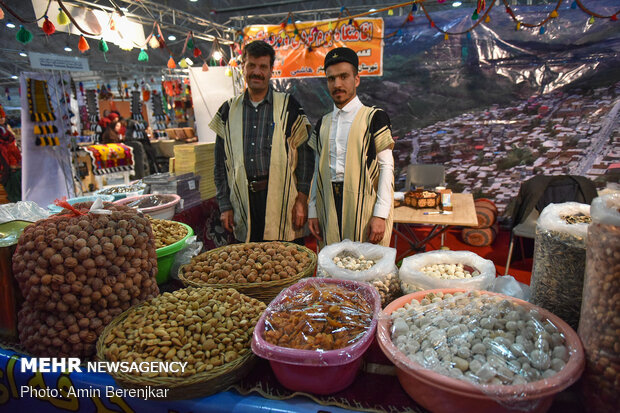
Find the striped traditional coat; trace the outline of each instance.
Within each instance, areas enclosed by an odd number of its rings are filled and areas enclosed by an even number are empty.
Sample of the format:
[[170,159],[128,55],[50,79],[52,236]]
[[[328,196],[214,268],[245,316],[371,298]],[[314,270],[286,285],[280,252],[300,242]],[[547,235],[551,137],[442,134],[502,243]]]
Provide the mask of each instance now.
[[[353,122],[348,136],[343,185],[343,212],[341,233],[338,232],[338,222],[331,182],[330,163],[330,145],[329,141],[332,118],[332,111],[324,116],[318,123],[309,141],[309,145],[318,155],[318,174],[316,178],[316,202],[317,214],[324,244],[331,244],[346,239],[363,242],[368,240],[368,226],[376,202],[379,173],[377,154],[385,149],[393,148],[394,142],[391,135],[389,116],[382,110],[374,107],[363,106],[358,112]],[[393,207],[386,221],[386,231],[380,245],[388,246],[391,238],[393,218]]]

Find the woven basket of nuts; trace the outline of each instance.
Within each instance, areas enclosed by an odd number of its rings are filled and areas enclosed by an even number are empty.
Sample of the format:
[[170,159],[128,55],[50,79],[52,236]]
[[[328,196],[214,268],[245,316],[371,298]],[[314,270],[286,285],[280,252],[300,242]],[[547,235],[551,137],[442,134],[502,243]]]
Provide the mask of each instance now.
[[189,287],[161,295],[128,310],[117,317],[105,328],[97,343],[97,359],[112,362],[188,362],[182,372],[139,373],[111,372],[118,384],[126,388],[137,388],[168,389],[166,399],[184,399],[207,396],[223,390],[242,378],[251,370],[256,360],[250,348],[254,327],[266,307],[264,303],[231,289],[221,289]]
[[272,241],[274,242],[250,243],[229,245],[208,251],[193,258],[190,263],[181,267],[178,274],[179,278],[185,285],[201,287],[206,286],[216,288],[233,288],[238,291],[249,296],[268,303],[281,291],[301,279],[312,275],[316,267],[317,257],[315,253],[306,247],[287,242]]

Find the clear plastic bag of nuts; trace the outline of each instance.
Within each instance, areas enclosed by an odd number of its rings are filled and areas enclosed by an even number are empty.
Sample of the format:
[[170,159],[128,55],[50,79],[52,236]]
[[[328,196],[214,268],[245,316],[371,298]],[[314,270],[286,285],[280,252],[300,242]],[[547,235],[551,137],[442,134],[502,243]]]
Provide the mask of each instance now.
[[382,308],[400,295],[400,284],[397,267],[395,264],[396,252],[394,248],[385,247],[369,243],[354,242],[349,240],[343,240],[342,242],[331,244],[322,249],[318,254],[317,275],[319,277],[367,282],[375,287],[381,296],[381,302]]
[[587,221],[577,223],[566,217],[590,217],[590,205],[573,202],[568,202],[557,204],[550,204],[544,208],[537,222],[533,268],[531,280],[531,302],[550,311],[564,320],[574,329],[578,327],[586,257],[586,244],[588,225]]
[[492,261],[485,259],[470,251],[450,251],[438,250],[425,253],[417,254],[404,259],[399,272],[401,283],[401,288],[404,294],[420,291],[441,288],[461,288],[469,290],[488,290],[495,278],[496,272],[495,266]]
[[597,198],[592,202],[591,209],[592,224],[589,225],[586,252],[586,266],[580,322],[578,331],[584,346],[586,358],[586,369],[582,383],[583,394],[586,400],[587,409],[592,412],[617,412],[620,405],[620,251],[618,247],[620,243],[620,194],[615,193]]
[[[504,407],[501,411],[546,411],[541,393],[548,397],[568,387],[578,379],[583,369],[583,351],[576,333],[564,322],[547,311],[524,301],[484,291],[462,291],[455,289],[425,291],[413,294],[409,302],[404,301],[380,314],[377,336],[383,352],[403,373],[403,377],[415,378],[417,383],[439,391],[447,389],[445,396],[469,398],[463,394],[481,392]],[[484,404],[486,399],[477,395],[475,399]],[[471,405],[463,410],[474,411]]]

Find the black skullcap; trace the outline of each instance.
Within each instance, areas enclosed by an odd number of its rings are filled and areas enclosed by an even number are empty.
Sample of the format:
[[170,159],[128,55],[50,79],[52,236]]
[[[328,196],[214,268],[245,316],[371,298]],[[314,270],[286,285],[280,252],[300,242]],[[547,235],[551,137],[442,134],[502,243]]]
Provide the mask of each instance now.
[[353,65],[357,69],[359,65],[359,59],[356,52],[349,48],[341,47],[330,50],[327,54],[325,58],[324,65],[325,70],[331,65],[343,62],[347,62]]

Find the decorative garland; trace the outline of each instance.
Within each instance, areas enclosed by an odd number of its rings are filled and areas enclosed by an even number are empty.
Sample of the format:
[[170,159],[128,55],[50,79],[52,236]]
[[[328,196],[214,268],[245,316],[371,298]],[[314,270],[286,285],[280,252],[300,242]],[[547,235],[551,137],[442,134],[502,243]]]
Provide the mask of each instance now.
[[[431,27],[444,34],[444,39],[448,40],[450,35],[467,35],[481,23],[490,23],[489,13],[496,2],[491,1],[487,8],[485,0],[478,0],[472,16],[473,23],[468,29],[457,32],[452,32],[437,26],[425,6],[430,0],[414,0],[362,13],[351,15],[346,7],[342,7],[336,19],[321,23],[312,28],[310,32],[316,32],[319,28],[327,24],[328,28],[323,43],[313,45],[305,37],[301,37],[292,12],[288,14],[281,24],[283,31],[281,37],[292,36],[299,39],[311,52],[313,48],[322,46],[329,41],[339,24],[345,21],[359,30],[360,26],[355,19],[387,11],[390,16],[394,14],[394,10],[407,7],[411,7],[399,28],[383,37],[385,39],[402,34],[402,27],[414,20],[414,15],[418,9],[418,4]],[[154,20],[152,29],[144,44],[140,45],[132,41],[135,46],[141,49],[138,61],[148,61],[147,47],[164,49],[169,56],[167,67],[171,70],[178,67],[173,53],[166,43],[159,23]],[[203,71],[208,70],[208,66],[217,64],[224,65],[223,59],[214,59],[216,52],[224,54],[220,48],[217,38],[214,39],[211,52],[208,56],[204,56],[201,50],[196,45],[193,32],[189,30],[180,56],[184,56],[187,51],[191,50],[194,58],[201,58],[203,62]],[[559,15],[558,11],[561,5],[565,0],[558,0],[556,6],[545,18],[538,22],[525,22],[516,17],[515,13],[509,4],[508,0],[502,0],[505,6],[506,11],[516,24],[516,30],[523,28],[539,28],[539,33],[544,35],[545,31],[544,25]],[[17,19],[24,24],[30,24],[45,19],[42,30],[49,36],[55,32],[54,26],[47,18],[47,12],[52,1],[49,0],[44,15],[33,20],[24,19],[7,6],[4,0],[0,0],[0,4]],[[56,0],[60,7],[61,12],[58,16],[58,24],[63,25],[71,22],[80,33],[92,36],[100,36],[102,33],[91,33],[80,27],[61,0]],[[594,23],[594,18],[605,19],[616,21],[620,10],[610,15],[605,15],[592,11],[584,5],[583,0],[566,0],[571,2],[571,9],[580,9],[590,16],[588,23]],[[16,36],[19,41],[26,44],[32,40],[32,33],[22,26]],[[241,31],[237,31],[238,40],[233,43],[233,47],[240,56],[242,52],[242,46],[246,38]],[[122,34],[116,27],[113,17],[114,13],[119,13],[122,17],[123,13],[116,5],[116,11],[111,13],[109,24],[112,29],[117,31],[122,38]],[[88,43],[84,37],[80,35],[79,50],[83,52],[89,49]],[[101,38],[98,46],[99,50],[105,54],[109,49],[105,41]],[[194,63],[183,57],[177,64],[184,68]],[[235,65],[235,59],[231,59],[231,66]],[[446,0],[437,0],[439,4]]]
[[[425,5],[426,0],[415,0],[375,10],[351,15],[346,7],[342,7],[337,18],[328,22],[319,23],[310,30],[313,34],[318,28],[327,25],[328,29],[322,43],[313,45],[305,38],[301,36],[292,12],[288,14],[286,19],[279,25],[285,30],[280,34],[283,38],[292,34],[295,39],[299,38],[310,51],[314,48],[320,47],[328,43],[341,22],[348,21],[348,25],[354,25],[359,31],[360,27],[355,19],[382,12],[388,11],[388,15],[393,15],[393,10],[411,6],[411,11],[407,14],[399,28],[388,34],[384,35],[381,39],[386,39],[402,34],[402,27],[414,20],[414,14],[420,6],[431,27],[444,34],[444,39],[448,40],[450,35],[467,35],[480,24],[490,22],[489,12],[493,7],[495,2],[491,1],[487,9],[485,0],[478,0],[477,6],[472,15],[473,24],[468,29],[457,32],[451,32],[438,27],[433,20]],[[544,25],[550,20],[558,17],[558,9],[565,0],[558,0],[556,6],[544,19],[537,23],[526,23],[518,19],[507,0],[502,0],[506,7],[506,11],[516,23],[516,29],[519,30],[523,27],[535,28],[540,27],[540,34],[544,34]],[[594,17],[616,21],[620,10],[609,16],[605,16],[591,11],[583,5],[582,0],[574,0],[570,7],[574,9],[578,7],[583,11],[591,16],[589,22],[593,23]],[[239,43],[243,43],[247,39],[240,30],[238,36]],[[438,0],[440,4],[446,0]],[[377,36],[370,34],[373,38]],[[240,55],[241,50],[237,50]],[[292,26],[292,30],[288,27]]]

